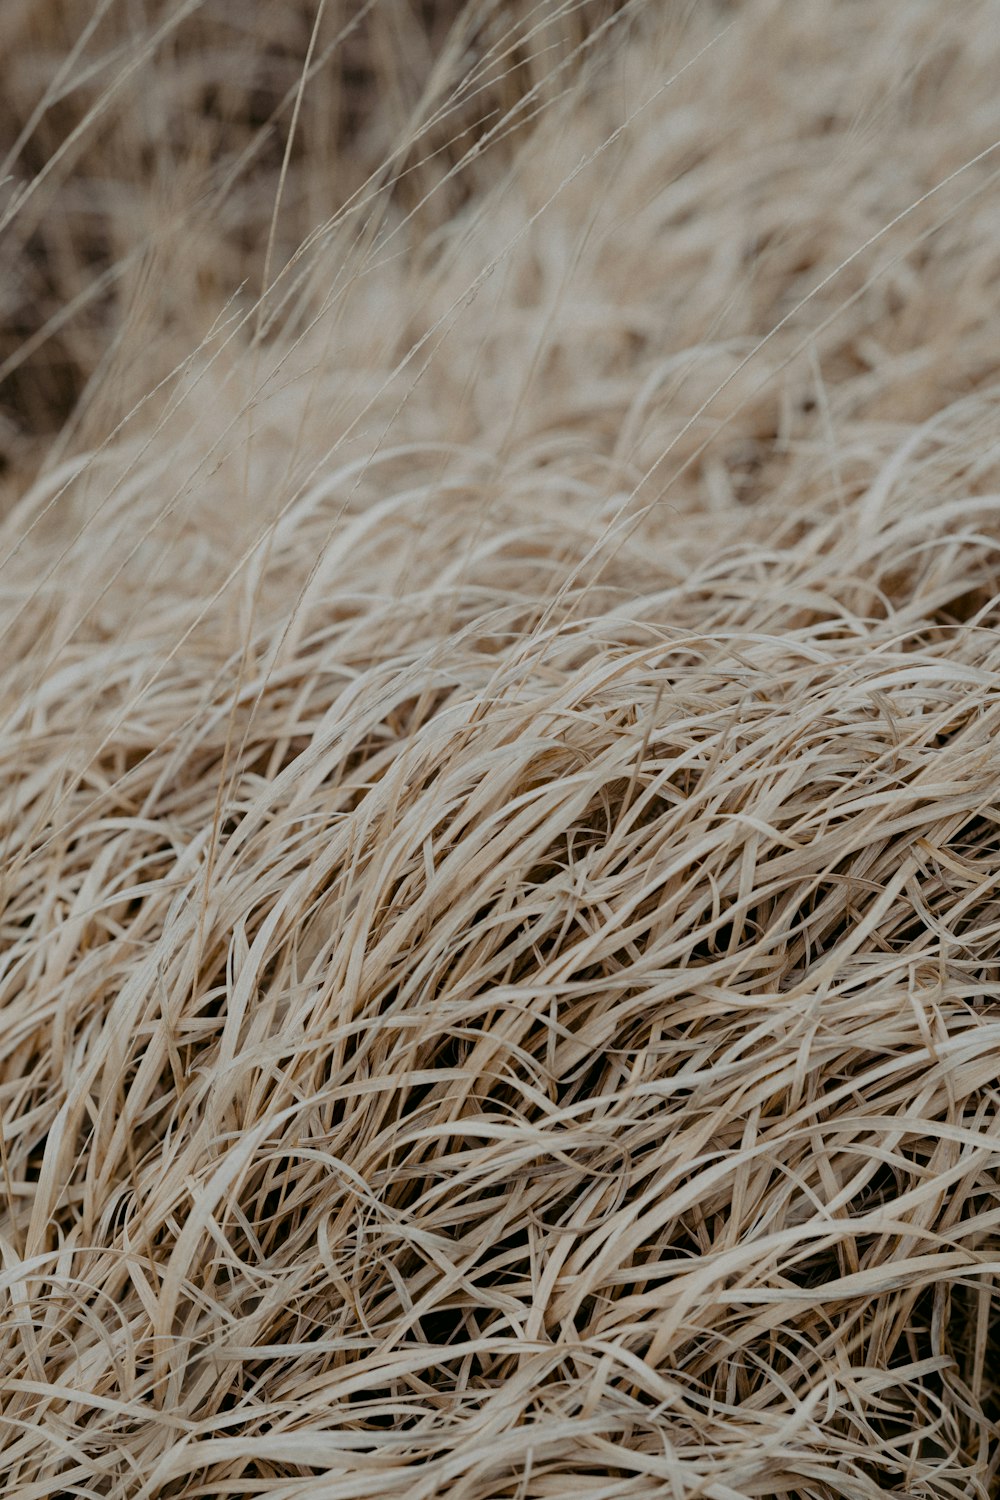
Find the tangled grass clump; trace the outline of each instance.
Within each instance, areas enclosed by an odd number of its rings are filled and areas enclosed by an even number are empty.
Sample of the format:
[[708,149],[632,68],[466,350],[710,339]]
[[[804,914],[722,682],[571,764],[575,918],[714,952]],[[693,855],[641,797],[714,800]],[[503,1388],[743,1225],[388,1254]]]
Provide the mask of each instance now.
[[[1000,1270],[1000,490],[995,5],[800,3],[314,7],[260,8],[291,40],[243,39],[261,69],[300,42],[299,72],[263,106],[213,80],[212,28],[237,26],[225,5],[119,7],[105,0],[95,30],[51,55],[16,127],[42,154],[11,186],[5,229],[29,247],[53,302],[8,360],[9,502],[0,527],[0,820],[0,1489],[17,1500],[363,1500],[766,1500],[962,1500],[1000,1495],[997,1281]],[[318,148],[345,85],[337,28],[348,27],[373,94]],[[136,216],[75,212],[95,178],[111,193],[135,109],[135,149],[121,187]],[[166,209],[197,166],[203,191],[182,240]],[[57,381],[43,351],[76,339],[72,382]],[[203,62],[207,119],[178,107]],[[155,184],[136,167],[165,118]],[[229,152],[255,162],[245,195]],[[404,38],[427,43],[408,74]]]

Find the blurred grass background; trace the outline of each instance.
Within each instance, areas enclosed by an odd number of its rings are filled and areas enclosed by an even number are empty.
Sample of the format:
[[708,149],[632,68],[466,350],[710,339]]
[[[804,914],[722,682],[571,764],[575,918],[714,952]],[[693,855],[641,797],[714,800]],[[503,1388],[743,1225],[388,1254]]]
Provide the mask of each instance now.
[[532,120],[572,79],[595,32],[623,7],[624,0],[574,0],[568,4],[518,0],[467,5],[461,0],[273,0],[99,0],[91,9],[74,0],[4,0],[0,60],[0,464],[21,474],[33,472],[56,438],[105,431],[197,341],[240,288],[250,300],[308,237],[362,195],[376,218],[411,212],[425,235],[450,219],[483,171],[467,158],[471,147],[489,136],[489,171],[495,174]]

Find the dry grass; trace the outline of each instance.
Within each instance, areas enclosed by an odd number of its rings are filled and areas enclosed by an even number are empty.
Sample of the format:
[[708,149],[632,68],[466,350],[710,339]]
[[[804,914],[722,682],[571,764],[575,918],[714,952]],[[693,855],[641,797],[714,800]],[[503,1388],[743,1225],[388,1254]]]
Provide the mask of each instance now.
[[306,5],[109,4],[78,52],[76,4],[6,1],[3,94],[11,161],[4,220],[10,508],[0,535],[0,818],[0,1489],[13,1500],[279,1496],[283,1500],[708,1500],[995,1496],[1000,1462],[995,1280],[1000,1274],[1000,779],[1000,340],[996,1],[832,0],[425,7],[381,0],[338,51],[346,5]]

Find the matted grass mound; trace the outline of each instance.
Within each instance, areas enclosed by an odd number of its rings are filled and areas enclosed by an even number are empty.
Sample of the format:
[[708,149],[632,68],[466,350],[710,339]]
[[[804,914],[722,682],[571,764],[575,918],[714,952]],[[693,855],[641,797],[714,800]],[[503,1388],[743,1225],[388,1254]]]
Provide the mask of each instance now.
[[[999,1488],[996,1277],[1000,1274],[1000,317],[998,9],[994,0],[573,6],[402,7],[382,6],[371,78],[395,77],[414,25],[435,37],[397,160],[422,163],[414,194],[386,161],[379,100],[337,146],[350,192],[329,187],[326,156],[295,147],[297,120],[316,132],[343,72],[308,71],[348,12],[330,4],[275,128],[288,147],[227,224],[195,215],[185,236],[164,216],[191,142],[167,149],[124,241],[90,224],[128,296],[72,306],[82,186],[120,153],[91,97],[45,180],[8,183],[8,232],[59,181],[36,252],[63,322],[38,322],[9,415],[25,472],[58,405],[41,352],[86,317],[73,407],[1,527],[0,1490],[13,1499],[544,1500],[989,1497]],[[153,118],[199,46],[164,51],[163,7],[148,6],[148,32],[111,35]],[[330,192],[329,216],[295,249],[278,226]],[[92,86],[91,37],[66,54],[69,83]],[[222,7],[184,6],[175,19],[236,25]],[[477,79],[493,113],[470,125]]]

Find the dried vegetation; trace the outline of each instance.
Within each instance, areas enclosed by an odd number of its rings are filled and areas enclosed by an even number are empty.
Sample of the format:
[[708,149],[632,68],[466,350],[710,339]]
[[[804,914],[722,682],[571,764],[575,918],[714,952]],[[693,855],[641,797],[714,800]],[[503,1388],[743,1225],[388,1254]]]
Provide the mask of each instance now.
[[998,1492],[1000,1400],[995,1283],[1000,1271],[1000,313],[997,0],[778,0],[436,5],[97,0],[91,26],[71,0],[4,0],[0,294],[6,498],[0,537],[0,1488],[14,1500],[362,1500],[876,1500],[985,1500]]

